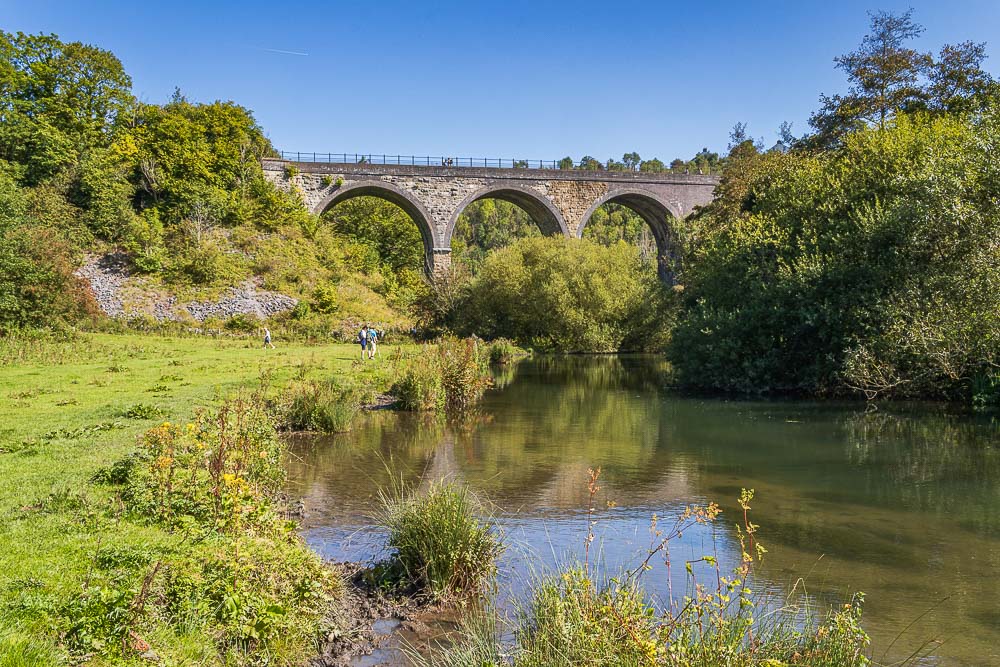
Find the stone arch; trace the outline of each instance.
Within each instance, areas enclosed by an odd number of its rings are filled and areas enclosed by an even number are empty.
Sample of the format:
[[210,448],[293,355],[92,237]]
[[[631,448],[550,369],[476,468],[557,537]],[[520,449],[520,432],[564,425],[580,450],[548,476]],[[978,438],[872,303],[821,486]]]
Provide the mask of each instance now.
[[607,203],[615,203],[623,205],[639,215],[651,230],[657,246],[657,268],[661,279],[668,284],[674,284],[677,267],[676,236],[673,221],[683,217],[679,208],[674,204],[664,200],[651,191],[635,188],[612,190],[597,200],[584,214],[577,230],[577,237],[582,238],[584,230],[596,209]]
[[359,181],[347,183],[334,189],[315,206],[314,213],[320,215],[343,201],[362,196],[372,196],[388,201],[400,207],[416,224],[421,234],[425,253],[425,272],[428,277],[433,277],[435,270],[435,254],[434,219],[422,204],[410,193],[388,182],[382,181]]
[[492,198],[512,203],[525,211],[539,228],[544,235],[555,235],[572,236],[560,210],[542,193],[529,187],[514,183],[497,182],[486,186],[470,194],[458,204],[453,213],[446,229],[443,245],[450,245],[453,232],[459,217],[468,205],[478,200]]

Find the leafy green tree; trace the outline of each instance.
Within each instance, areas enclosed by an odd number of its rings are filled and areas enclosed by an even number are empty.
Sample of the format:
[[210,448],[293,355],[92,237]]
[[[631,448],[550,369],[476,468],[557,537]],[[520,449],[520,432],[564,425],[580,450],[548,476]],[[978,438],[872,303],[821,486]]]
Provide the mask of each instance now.
[[622,243],[607,248],[589,241],[554,237],[522,239],[488,256],[459,308],[463,330],[489,338],[509,337],[535,347],[568,351],[611,351],[642,348],[658,339],[645,326],[647,309],[657,307],[660,288],[654,268],[642,263],[635,248]]
[[654,157],[653,159],[642,161],[639,168],[640,172],[658,173],[666,170],[664,163],[660,160]]
[[946,45],[941,48],[937,59],[930,68],[928,73],[929,83],[927,87],[928,107],[935,111],[949,113],[966,113],[982,109],[987,102],[995,82],[989,73],[982,70],[982,63],[986,57],[986,44],[967,41],[956,45]]
[[572,169],[576,166],[572,158],[567,156],[558,161],[558,168],[564,170],[568,169]]
[[633,152],[629,153],[625,153],[622,158],[622,162],[627,170],[633,171],[637,171],[642,161],[641,158],[637,152]]
[[995,239],[1000,231],[994,203],[1000,193],[1000,177],[989,147],[1000,141],[997,109],[975,118],[898,115],[882,128],[867,128],[845,135],[840,150],[818,154],[767,152],[741,154],[728,166],[714,202],[700,215],[697,223],[710,229],[683,277],[685,306],[674,334],[671,356],[682,382],[705,389],[747,392],[819,392],[860,391],[872,395],[916,395],[966,399],[974,377],[990,374],[1000,360],[1000,302],[995,286],[1000,257]]
[[521,238],[536,237],[542,235],[537,225],[524,210],[511,203],[494,199],[484,199],[468,205],[459,217],[453,234],[452,245],[455,261],[464,263],[473,274],[477,273],[483,261],[491,252],[509,245]]
[[425,261],[423,238],[415,222],[397,205],[377,197],[355,197],[339,204],[323,215],[335,233],[354,244],[364,246],[374,251],[375,265],[362,261],[355,266],[366,271],[384,270],[388,272],[400,272],[405,271],[422,272]]
[[810,123],[817,129],[823,143],[828,144],[839,139],[845,133],[868,123],[883,127],[893,112],[923,101],[923,91],[920,85],[921,76],[931,66],[931,57],[906,45],[918,36],[925,30],[913,21],[912,9],[902,14],[881,11],[870,14],[871,32],[864,37],[859,49],[835,58],[836,66],[846,73],[851,86],[847,95],[821,96],[822,109],[811,116]]
[[589,170],[594,171],[603,169],[603,164],[590,155],[585,155],[581,159],[577,168],[583,170]]
[[109,52],[81,43],[63,43],[53,35],[30,35],[0,32],[0,158],[26,165],[23,181],[29,185],[39,183],[78,161],[89,148],[107,141],[128,117],[134,105],[130,80],[118,59]]

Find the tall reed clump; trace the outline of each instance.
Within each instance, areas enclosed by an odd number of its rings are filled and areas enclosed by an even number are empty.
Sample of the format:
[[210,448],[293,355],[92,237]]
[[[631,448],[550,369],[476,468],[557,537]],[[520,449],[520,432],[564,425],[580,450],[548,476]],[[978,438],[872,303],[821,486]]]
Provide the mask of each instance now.
[[757,526],[748,520],[753,491],[743,491],[739,500],[743,515],[735,528],[742,556],[732,572],[725,572],[713,554],[683,562],[689,586],[679,599],[671,592],[665,603],[655,601],[643,591],[639,577],[658,561],[671,568],[669,544],[698,524],[714,523],[720,511],[714,504],[686,509],[671,526],[651,526],[656,539],[645,559],[632,570],[615,577],[598,577],[586,563],[567,567],[535,586],[528,606],[513,629],[513,645],[499,646],[498,633],[485,630],[481,623],[472,628],[464,642],[440,655],[416,662],[426,665],[459,665],[463,656],[484,657],[477,665],[524,667],[618,666],[651,667],[787,667],[795,665],[814,667],[867,667],[874,664],[869,656],[869,638],[861,626],[863,595],[858,594],[848,603],[820,614],[791,602],[777,607],[772,600],[754,591],[754,567],[767,552],[756,539]]
[[171,532],[185,535],[181,549],[152,544],[140,550],[132,546],[100,545],[87,584],[58,610],[61,634],[71,654],[122,657],[132,660],[151,647],[143,636],[164,631],[206,638],[210,646],[214,641],[218,662],[235,665],[290,664],[312,651],[331,598],[339,589],[339,582],[295,533],[295,526],[284,517],[281,494],[285,478],[283,445],[261,392],[240,394],[188,424],[163,423],[146,432],[136,453],[97,474],[95,482],[117,488],[120,503],[115,506],[120,521],[167,526]]
[[435,482],[423,493],[390,495],[383,493],[381,509],[375,521],[389,531],[388,545],[393,551],[388,567],[403,583],[435,599],[451,599],[471,596],[482,592],[496,573],[497,561],[504,548],[492,521],[479,519],[483,506],[467,488],[451,483]]
[[327,433],[339,433],[349,431],[353,420],[361,409],[361,403],[356,391],[342,387],[333,381],[303,381],[292,384],[287,390],[285,399],[279,409],[285,427],[294,430],[320,431]]
[[432,345],[424,345],[418,354],[407,361],[402,372],[392,388],[392,393],[397,397],[400,407],[405,410],[416,411],[439,411],[445,408],[445,395],[437,356]]
[[474,339],[461,339],[446,337],[431,345],[425,345],[419,354],[408,362],[392,390],[403,408],[409,410],[445,410],[451,412],[460,412],[475,404],[491,385],[488,347],[484,342]]
[[519,356],[523,356],[527,354],[523,349],[519,347],[512,341],[506,338],[499,338],[489,342],[489,362],[493,365],[505,365],[511,363]]

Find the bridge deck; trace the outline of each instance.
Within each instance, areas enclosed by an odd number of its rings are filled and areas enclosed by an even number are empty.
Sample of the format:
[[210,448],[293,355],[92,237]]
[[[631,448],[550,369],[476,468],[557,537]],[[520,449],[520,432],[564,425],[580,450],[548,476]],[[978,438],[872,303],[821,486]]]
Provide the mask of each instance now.
[[631,183],[694,185],[716,185],[720,179],[717,175],[683,174],[667,172],[613,171],[606,170],[514,168],[411,165],[293,161],[277,159],[264,159],[264,169],[281,169],[288,164],[300,172],[312,174],[340,174],[380,176],[413,176],[451,178],[472,178],[559,181],[589,181]]

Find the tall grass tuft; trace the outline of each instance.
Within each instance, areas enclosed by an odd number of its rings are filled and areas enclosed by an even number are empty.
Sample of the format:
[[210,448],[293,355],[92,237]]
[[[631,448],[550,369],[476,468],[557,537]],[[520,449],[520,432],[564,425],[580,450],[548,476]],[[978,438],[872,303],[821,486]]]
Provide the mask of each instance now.
[[280,410],[283,416],[283,422],[286,427],[295,430],[321,431],[327,433],[339,433],[349,431],[353,420],[360,410],[360,401],[355,391],[343,388],[331,381],[303,381],[292,384],[287,391],[287,396]]
[[436,355],[429,345],[425,345],[417,356],[409,360],[400,376],[391,389],[404,410],[417,411],[439,411],[445,408],[445,395]]
[[441,339],[432,345],[425,345],[419,355],[409,361],[392,390],[404,409],[420,411],[433,410],[455,412],[464,411],[477,402],[491,385],[488,345],[476,339],[459,339],[450,337]]
[[450,599],[472,596],[482,592],[496,573],[497,560],[504,548],[492,521],[479,519],[483,504],[466,488],[452,483],[439,482],[431,484],[425,492],[417,494],[381,494],[382,507],[375,521],[389,531],[388,545],[393,551],[391,563],[405,582],[421,592],[437,599]]
[[499,338],[489,343],[489,361],[491,365],[505,365],[511,363],[519,356],[523,356],[527,354],[523,349],[519,347],[512,341],[506,338]]

